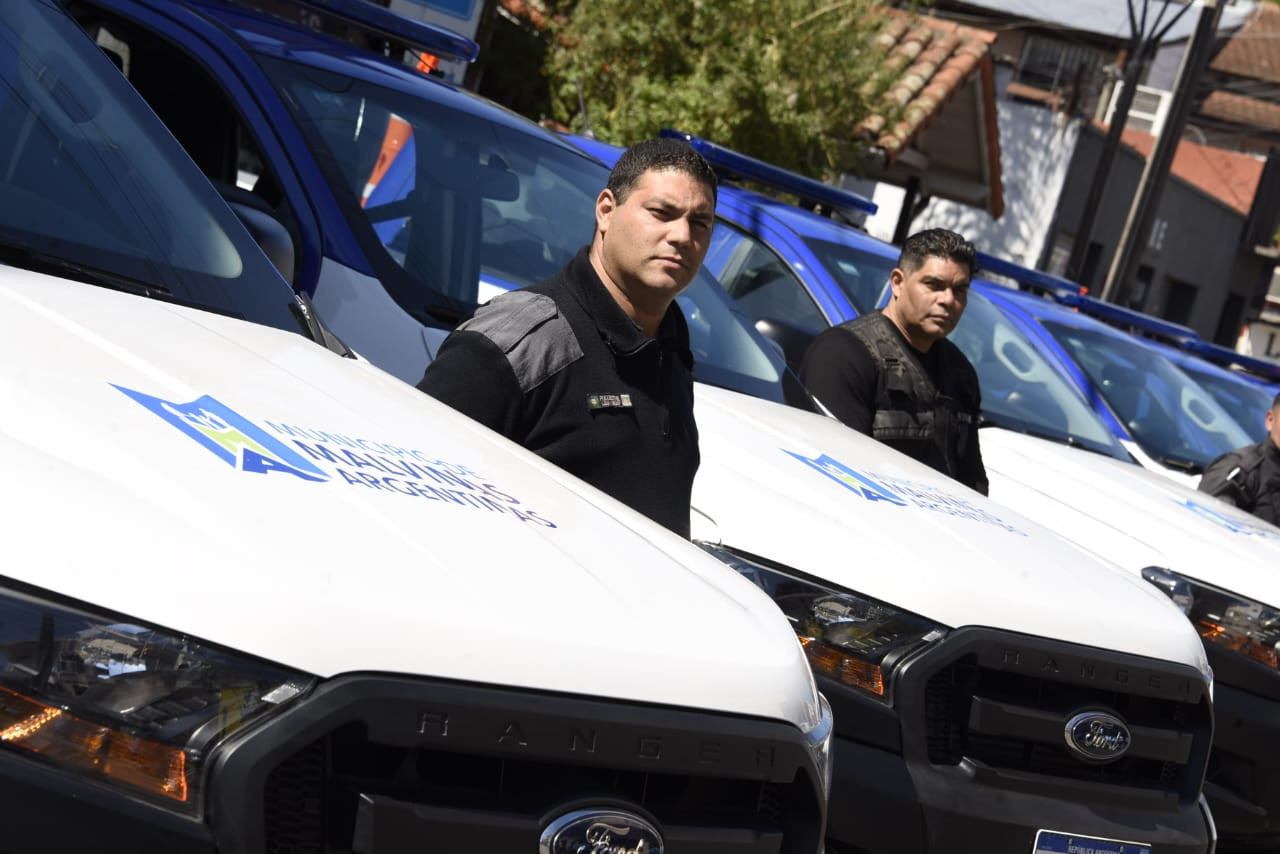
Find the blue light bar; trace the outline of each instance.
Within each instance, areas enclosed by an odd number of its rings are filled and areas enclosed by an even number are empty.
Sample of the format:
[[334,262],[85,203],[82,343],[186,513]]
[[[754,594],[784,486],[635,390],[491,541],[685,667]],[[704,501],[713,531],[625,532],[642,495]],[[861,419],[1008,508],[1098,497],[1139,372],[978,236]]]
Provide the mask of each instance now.
[[1060,301],[1092,316],[1122,324],[1167,339],[1176,344],[1184,346],[1188,342],[1200,339],[1198,333],[1189,327],[1159,318],[1128,308],[1091,297],[1078,295],[1065,297]]
[[980,270],[989,271],[1012,279],[1024,285],[1049,294],[1055,297],[1072,296],[1079,295],[1083,289],[1081,285],[1064,278],[1022,266],[1010,261],[979,251],[976,256]]
[[1226,347],[1200,339],[1181,342],[1182,348],[1216,364],[1236,367],[1271,380],[1280,380],[1280,363],[1239,353]]
[[474,41],[446,28],[404,16],[366,0],[296,0],[297,5],[334,17],[374,35],[416,50],[425,51],[443,59],[453,59],[474,62],[479,55],[479,45]]
[[665,128],[660,131],[660,136],[685,141],[705,158],[710,165],[740,178],[755,181],[781,191],[792,193],[803,199],[846,210],[857,210],[873,214],[879,209],[873,201],[862,196],[786,170],[680,131]]

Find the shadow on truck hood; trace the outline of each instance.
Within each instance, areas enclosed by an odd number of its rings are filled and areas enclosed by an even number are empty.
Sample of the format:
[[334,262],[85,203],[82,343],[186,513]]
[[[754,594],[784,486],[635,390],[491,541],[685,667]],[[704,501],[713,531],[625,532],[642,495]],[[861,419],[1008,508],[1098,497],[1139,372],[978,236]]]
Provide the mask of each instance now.
[[713,521],[723,545],[763,557],[953,627],[985,626],[1191,664],[1208,673],[1201,642],[1184,616],[1162,594],[1136,576],[1084,552],[1034,522],[834,420],[709,386],[697,385],[696,406],[703,458],[694,489],[694,506]]
[[0,266],[0,333],[19,356],[0,367],[7,414],[0,432],[3,498],[10,520],[5,576],[324,677],[356,670],[416,674],[743,713],[809,725],[816,720],[816,693],[799,647],[781,612],[751,584],[676,536],[365,362],[340,358],[296,334]]
[[1010,431],[987,427],[981,433],[992,498],[1046,524],[1089,550],[1102,552],[1134,574],[1147,566],[1158,566],[1273,606],[1280,603],[1280,529],[1215,498],[1148,469]]

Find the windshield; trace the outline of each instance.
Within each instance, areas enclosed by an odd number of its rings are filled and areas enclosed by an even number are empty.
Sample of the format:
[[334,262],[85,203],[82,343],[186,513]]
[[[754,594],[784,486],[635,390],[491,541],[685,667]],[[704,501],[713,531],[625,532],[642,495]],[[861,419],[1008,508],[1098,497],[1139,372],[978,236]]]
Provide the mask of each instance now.
[[805,238],[804,242],[820,261],[856,309],[859,314],[875,310],[887,299],[891,273],[896,265],[896,258],[884,257],[840,243],[831,242],[815,238]]
[[1191,361],[1178,362],[1178,367],[1209,393],[1232,418],[1239,425],[1257,441],[1263,441],[1268,435],[1265,423],[1265,413],[1272,408],[1276,392],[1244,378],[1218,372],[1206,367],[1202,367]]
[[264,57],[261,64],[282,92],[348,221],[387,289],[411,315],[445,305],[467,310],[499,290],[537,283],[562,268],[591,237],[595,199],[607,180],[608,170],[596,161],[534,133],[517,130],[451,106],[344,75]]
[[0,30],[0,261],[77,280],[152,295],[297,331],[300,327],[288,310],[293,295],[227,207],[96,45],[71,21],[47,5],[26,0],[8,0]]
[[1208,393],[1164,357],[1139,342],[1098,331],[1083,329],[1047,320],[1042,323],[1084,371],[1119,420],[1124,423],[1145,452],[1162,463],[1198,470],[1220,454],[1252,443],[1249,436]]
[[979,376],[984,418],[999,426],[1080,446],[1128,461],[1129,457],[1111,431],[1087,402],[1037,350],[1034,345],[1012,324],[992,302],[972,287],[962,319],[950,336],[973,364]]
[[786,368],[782,352],[754,329],[713,277],[703,269],[677,300],[688,321],[692,351],[695,359],[694,375],[696,380],[778,402],[784,402],[782,381]]

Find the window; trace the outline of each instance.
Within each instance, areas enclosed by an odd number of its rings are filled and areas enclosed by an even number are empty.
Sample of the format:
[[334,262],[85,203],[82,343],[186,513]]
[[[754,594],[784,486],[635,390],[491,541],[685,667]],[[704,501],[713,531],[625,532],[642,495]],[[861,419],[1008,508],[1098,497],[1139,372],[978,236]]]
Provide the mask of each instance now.
[[243,204],[270,214],[289,230],[295,249],[301,244],[296,222],[278,179],[266,166],[260,147],[218,83],[183,52],[148,31],[95,9],[81,22],[108,53],[194,161],[227,201]]
[[1096,106],[1103,79],[1101,70],[1107,59],[1103,52],[1088,45],[1075,44],[1040,35],[1031,35],[1026,40],[1015,74],[1015,91],[1039,92],[1046,96],[1038,99],[1047,101],[1054,96],[1066,96],[1074,105],[1075,111],[1091,116]]
[[802,283],[776,254],[756,238],[728,223],[718,221],[707,257],[720,263],[709,268],[745,314],[754,320],[767,319],[806,329],[815,333],[825,328],[828,323]]

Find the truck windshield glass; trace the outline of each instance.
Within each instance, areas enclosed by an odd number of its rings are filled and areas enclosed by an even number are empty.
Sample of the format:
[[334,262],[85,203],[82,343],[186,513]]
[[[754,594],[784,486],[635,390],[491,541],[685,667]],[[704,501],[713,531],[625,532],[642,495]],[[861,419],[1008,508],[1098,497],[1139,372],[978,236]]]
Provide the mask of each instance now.
[[716,281],[704,268],[677,300],[688,321],[691,346],[695,361],[694,374],[696,380],[778,402],[784,402],[783,377],[787,369],[782,352],[754,328]]
[[558,271],[591,237],[595,199],[607,180],[608,170],[596,161],[538,135],[512,129],[466,111],[363,80],[261,56],[262,67],[281,90],[348,221],[384,285],[410,314],[444,303],[466,308],[482,302],[498,290],[533,284]]
[[950,336],[974,365],[979,378],[984,416],[996,425],[1080,446],[1127,461],[1131,459],[1110,430],[1082,396],[1044,358],[1024,335],[1003,316],[999,309],[977,290],[971,287],[963,318]]
[[1246,378],[1223,374],[1208,367],[1201,367],[1190,361],[1178,363],[1178,367],[1209,393],[1235,421],[1259,442],[1268,436],[1264,421],[1265,413],[1272,408],[1277,389],[1269,389]]
[[[283,92],[350,223],[387,290],[412,314],[446,303],[464,311],[500,292],[537,283],[559,271],[591,239],[596,196],[606,184],[610,170],[597,161],[531,133],[511,129],[471,113],[385,87],[263,56],[262,65]],[[678,300],[689,324],[697,380],[775,400],[782,400],[783,358],[741,315],[709,274],[702,272]]]
[[804,242],[820,261],[853,305],[859,314],[872,311],[887,302],[890,289],[890,275],[896,264],[896,258],[884,257],[841,243],[806,236]]
[[1162,356],[1135,340],[1046,320],[1044,326],[1079,365],[1110,408],[1146,453],[1159,461],[1197,471],[1220,454],[1253,443],[1248,433],[1233,420],[1206,391]]
[[183,303],[299,331],[288,307],[292,298],[289,290],[238,221],[106,57],[73,22],[45,4],[26,0],[7,0],[0,27],[0,171],[0,236],[4,262],[104,285],[164,296]]

